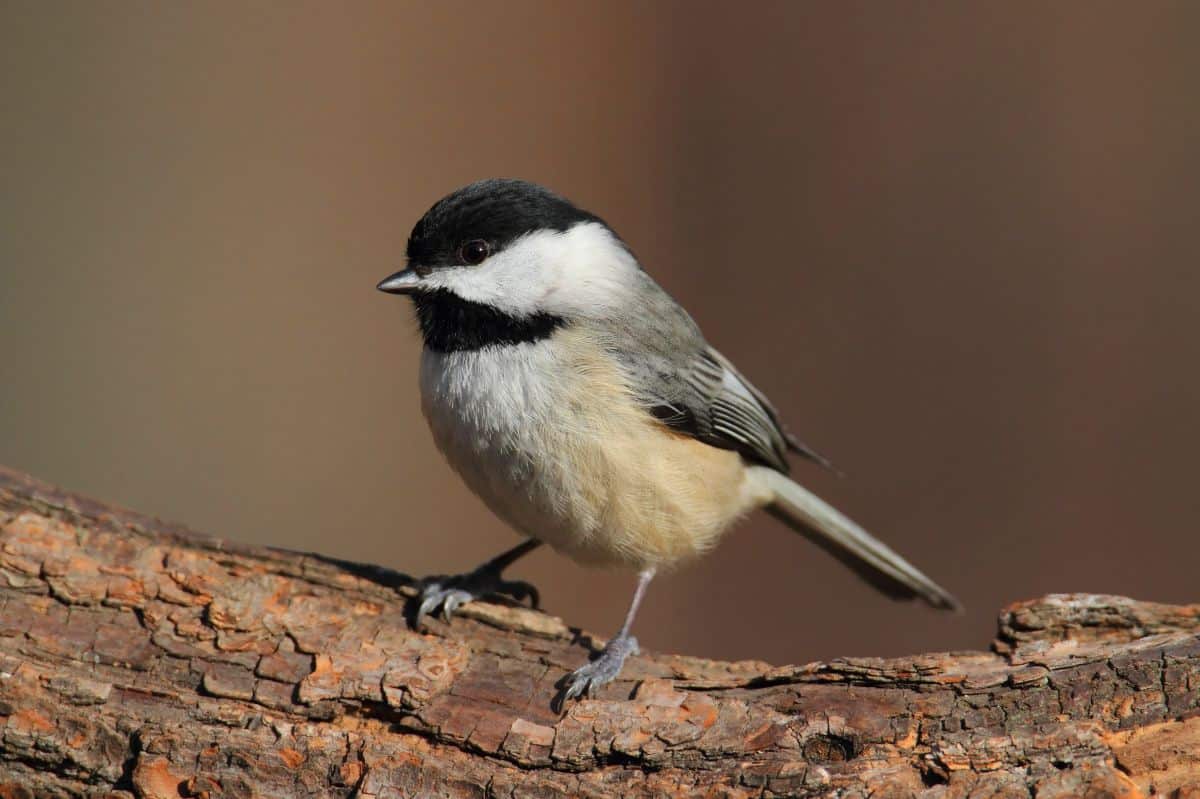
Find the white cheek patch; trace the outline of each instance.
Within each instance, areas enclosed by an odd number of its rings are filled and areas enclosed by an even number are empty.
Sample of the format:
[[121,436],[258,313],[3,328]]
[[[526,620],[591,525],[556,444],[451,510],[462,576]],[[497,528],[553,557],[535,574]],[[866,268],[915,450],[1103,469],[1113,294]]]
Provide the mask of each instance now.
[[543,313],[566,316],[585,316],[600,313],[620,303],[625,290],[632,284],[631,274],[638,269],[636,261],[607,228],[597,223],[581,223],[564,232],[540,231],[523,236],[479,265],[437,270],[426,279],[425,285],[448,290],[464,299],[492,306],[507,313],[521,316]]

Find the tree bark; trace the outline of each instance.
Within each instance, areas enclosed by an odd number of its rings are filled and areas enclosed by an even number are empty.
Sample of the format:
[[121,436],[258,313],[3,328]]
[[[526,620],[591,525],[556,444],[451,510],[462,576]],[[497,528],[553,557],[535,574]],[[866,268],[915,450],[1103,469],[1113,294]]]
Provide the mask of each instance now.
[[56,490],[16,472],[0,470],[0,797],[549,797],[604,796],[1075,797],[1200,796],[1200,606],[1167,606],[1108,596],[1055,595],[1004,609],[992,651],[929,654],[889,660],[861,658],[785,667],[647,654],[630,659],[621,678],[591,699],[556,708],[557,682],[587,656],[579,634],[556,618],[528,609],[492,603],[471,603],[449,624],[433,620],[422,633],[409,630],[404,609],[414,594],[414,581],[391,571],[300,553],[237,545]]

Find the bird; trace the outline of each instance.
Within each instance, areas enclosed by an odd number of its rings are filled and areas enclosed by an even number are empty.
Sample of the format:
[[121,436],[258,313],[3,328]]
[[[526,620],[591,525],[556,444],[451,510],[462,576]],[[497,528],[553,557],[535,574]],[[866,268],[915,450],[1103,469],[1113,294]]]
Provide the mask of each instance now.
[[590,696],[620,673],[627,659],[640,650],[632,624],[654,576],[704,554],[742,517],[760,507],[834,556],[883,593],[897,599],[919,599],[938,609],[960,610],[957,599],[864,529],[788,476],[790,455],[830,467],[829,461],[786,430],[774,405],[723,355],[709,344],[692,318],[647,272],[627,244],[604,220],[538,183],[495,177],[474,182],[441,198],[415,223],[406,245],[406,267],[379,282],[378,290],[411,298],[423,342],[419,371],[421,407],[437,447],[468,487],[526,540],[467,573],[425,581],[419,591],[416,624],[440,609],[446,621],[461,605],[493,594],[538,601],[533,586],[504,578],[504,569],[543,544],[583,565],[622,569],[638,576],[623,626],[592,658],[560,681],[564,700]]

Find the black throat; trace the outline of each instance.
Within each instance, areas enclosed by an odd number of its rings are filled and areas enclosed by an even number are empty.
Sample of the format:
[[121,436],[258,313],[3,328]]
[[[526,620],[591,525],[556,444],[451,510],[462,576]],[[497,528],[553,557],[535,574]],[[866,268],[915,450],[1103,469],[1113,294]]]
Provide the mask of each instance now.
[[566,324],[566,320],[558,316],[542,313],[525,316],[513,316],[490,306],[463,299],[443,288],[434,291],[418,292],[412,295],[425,344],[428,349],[439,352],[458,352],[479,350],[488,347],[509,346],[546,339]]

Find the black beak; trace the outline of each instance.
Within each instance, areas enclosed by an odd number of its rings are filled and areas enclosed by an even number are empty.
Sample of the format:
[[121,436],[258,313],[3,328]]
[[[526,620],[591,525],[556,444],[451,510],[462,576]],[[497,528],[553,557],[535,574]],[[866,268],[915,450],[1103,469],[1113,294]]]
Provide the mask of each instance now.
[[395,273],[386,278],[377,285],[377,289],[387,293],[400,295],[413,293],[419,286],[421,279],[417,272],[410,268]]

